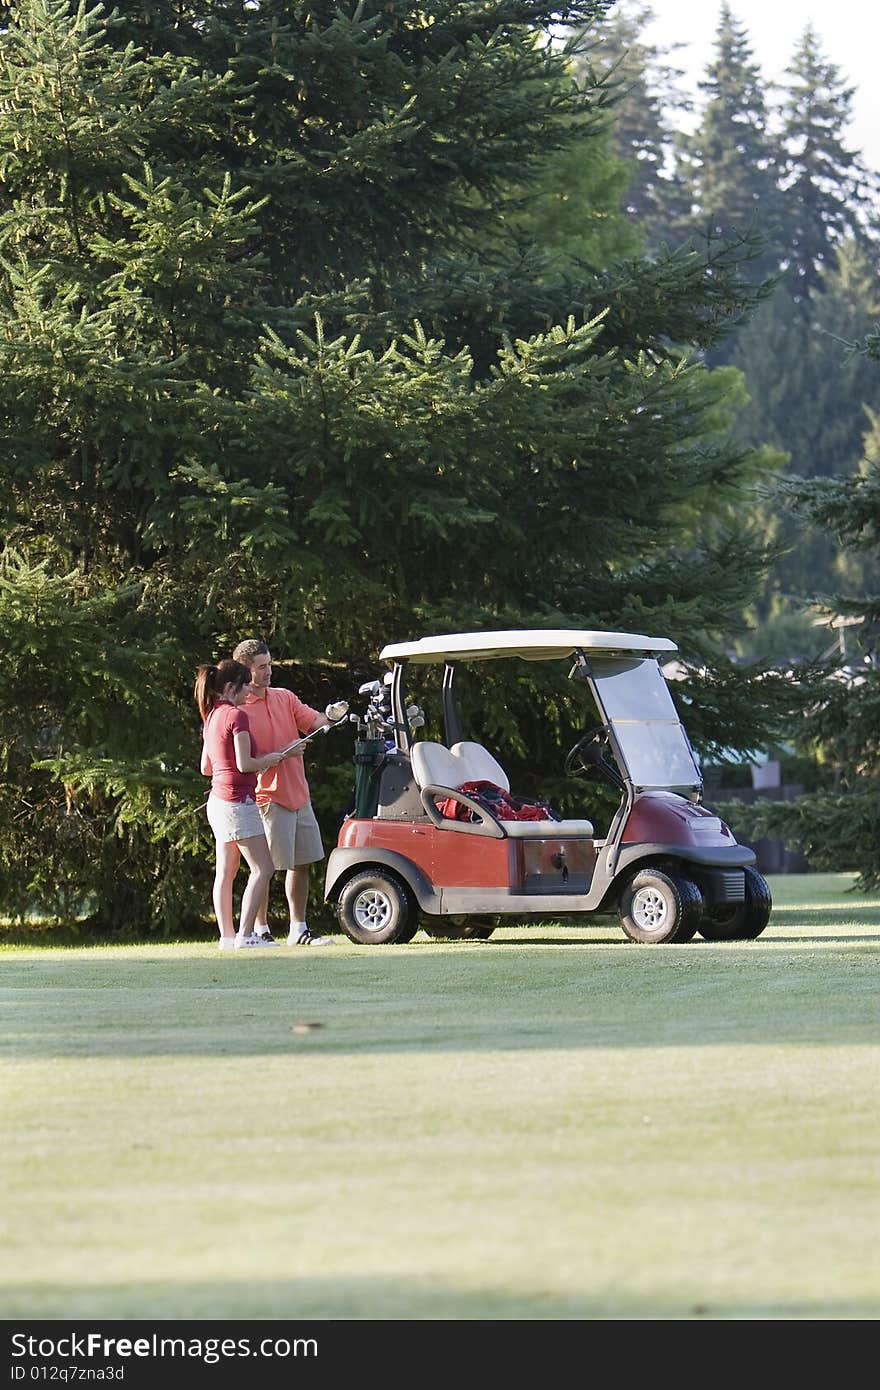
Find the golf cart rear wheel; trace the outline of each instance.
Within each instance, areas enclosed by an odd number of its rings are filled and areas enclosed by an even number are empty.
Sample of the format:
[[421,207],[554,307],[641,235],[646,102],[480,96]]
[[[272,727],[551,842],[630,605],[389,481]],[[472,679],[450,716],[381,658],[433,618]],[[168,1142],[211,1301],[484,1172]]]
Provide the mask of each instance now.
[[772,897],[769,886],[761,874],[748,865],[745,870],[745,897],[742,903],[724,905],[711,909],[701,920],[699,930],[704,939],[715,942],[756,939],[768,924],[772,907]]
[[433,918],[429,920],[423,919],[421,925],[426,934],[433,938],[455,940],[487,940],[492,934],[495,929],[495,925],[476,918],[463,924],[453,922],[446,918]]
[[377,869],[363,871],[353,876],[342,888],[337,904],[337,917],[343,931],[354,941],[360,944],[387,944],[409,942],[418,928],[418,905],[411,891],[403,881],[390,871]]
[[623,931],[633,942],[658,944],[690,941],[697,930],[704,913],[704,900],[700,888],[689,879],[655,868],[646,868],[636,873],[623,890],[619,904],[619,913]]

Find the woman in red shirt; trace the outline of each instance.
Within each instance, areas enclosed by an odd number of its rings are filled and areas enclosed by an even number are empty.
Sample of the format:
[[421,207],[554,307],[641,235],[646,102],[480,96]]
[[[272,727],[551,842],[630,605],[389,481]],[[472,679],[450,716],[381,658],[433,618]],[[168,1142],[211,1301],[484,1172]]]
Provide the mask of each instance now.
[[[203,723],[202,773],[212,778],[206,813],[216,840],[216,865],[213,892],[213,904],[220,934],[220,949],[274,945],[253,932],[256,913],[269,884],[274,869],[255,795],[257,774],[280,763],[280,751],[260,755],[252,740],[248,716],[242,708],[250,691],[250,670],[245,666],[229,659],[216,665],[206,664],[198,667],[194,695]],[[238,934],[233,927],[233,883],[243,855],[250,872],[242,897]]]

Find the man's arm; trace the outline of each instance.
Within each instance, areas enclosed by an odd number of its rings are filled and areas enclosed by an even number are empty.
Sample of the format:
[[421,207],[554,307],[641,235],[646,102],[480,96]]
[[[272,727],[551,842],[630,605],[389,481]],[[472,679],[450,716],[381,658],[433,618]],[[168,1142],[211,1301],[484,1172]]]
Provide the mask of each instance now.
[[337,701],[328,705],[323,713],[306,706],[299,702],[301,709],[307,712],[311,719],[311,727],[307,734],[285,746],[282,752],[282,756],[290,756],[301,755],[304,747],[314,734],[321,730],[325,731],[330,728],[345,721],[348,715],[349,706],[346,701]]
[[311,707],[301,700],[292,692],[288,691],[290,712],[293,726],[291,733],[291,743],[303,731],[308,734],[312,733],[330,723],[326,714]]

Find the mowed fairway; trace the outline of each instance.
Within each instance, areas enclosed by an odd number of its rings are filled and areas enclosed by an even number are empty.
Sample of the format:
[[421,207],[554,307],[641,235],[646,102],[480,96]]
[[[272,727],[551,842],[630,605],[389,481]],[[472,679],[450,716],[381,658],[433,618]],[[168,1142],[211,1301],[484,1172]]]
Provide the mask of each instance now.
[[769,929],[756,942],[652,947],[629,944],[615,922],[500,928],[489,942],[438,942],[419,934],[408,947],[364,948],[337,937],[331,949],[220,954],[213,942],[90,949],[10,947],[0,950],[4,1201],[0,1207],[0,1317],[41,1319],[876,1319],[880,1313],[878,957],[880,898],[849,895],[849,875],[771,879],[777,904]]

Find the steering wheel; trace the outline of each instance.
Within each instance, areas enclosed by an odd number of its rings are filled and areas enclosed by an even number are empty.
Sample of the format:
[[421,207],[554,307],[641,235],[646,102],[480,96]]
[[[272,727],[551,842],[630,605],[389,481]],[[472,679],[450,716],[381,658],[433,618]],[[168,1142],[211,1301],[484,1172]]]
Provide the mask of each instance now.
[[607,729],[603,724],[589,729],[569,751],[565,759],[563,770],[565,776],[586,776],[598,770],[602,762],[604,751],[608,744]]

